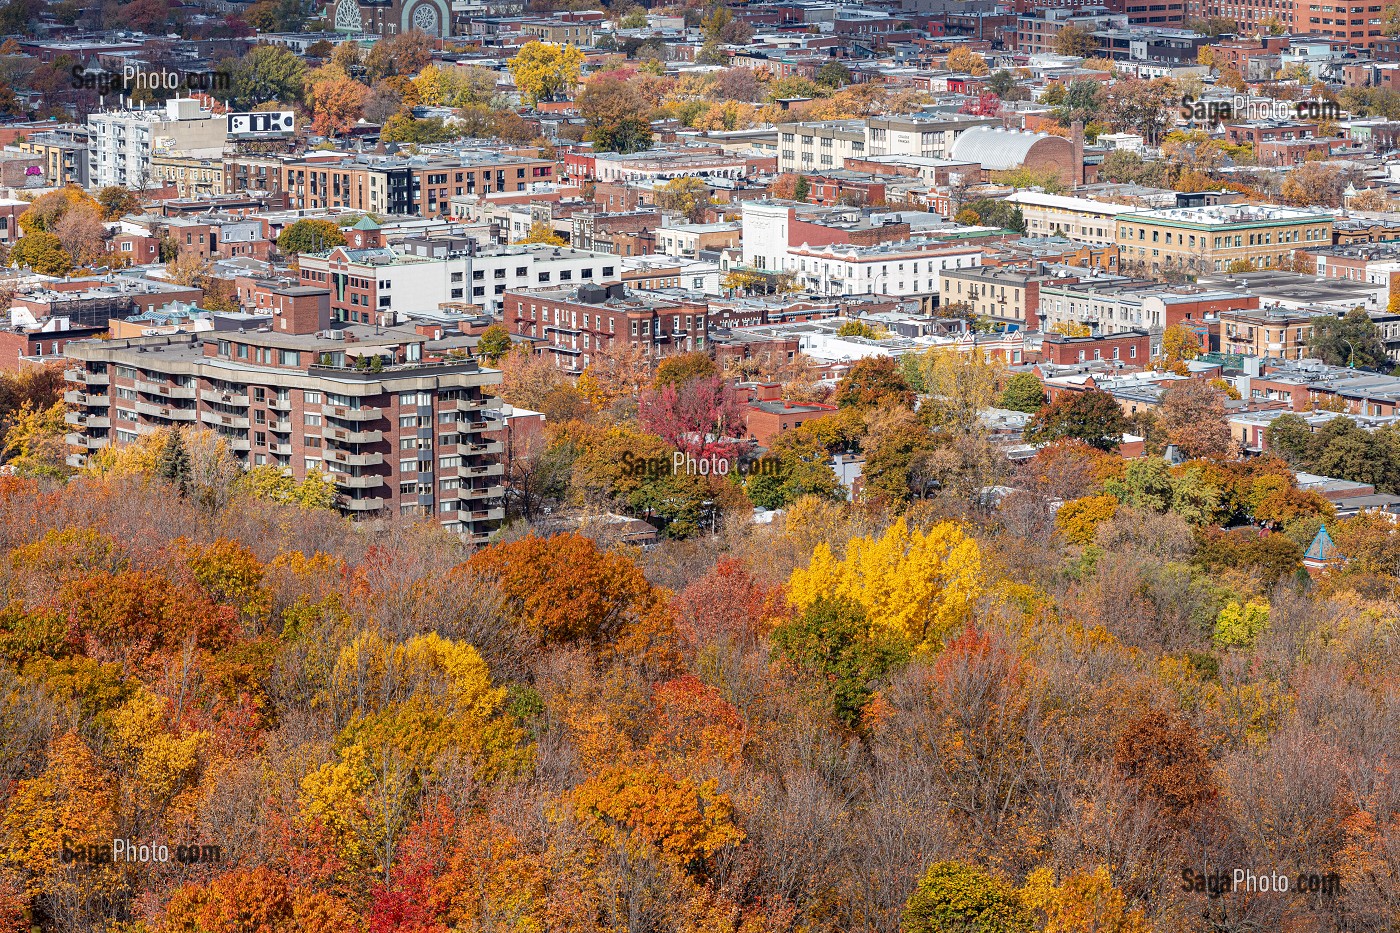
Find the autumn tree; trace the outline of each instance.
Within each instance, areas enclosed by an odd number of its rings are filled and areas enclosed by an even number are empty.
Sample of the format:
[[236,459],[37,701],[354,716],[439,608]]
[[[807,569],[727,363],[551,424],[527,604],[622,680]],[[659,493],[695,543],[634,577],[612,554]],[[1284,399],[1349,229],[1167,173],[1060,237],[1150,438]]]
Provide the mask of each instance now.
[[302,218],[284,228],[276,241],[279,250],[290,255],[321,252],[346,244],[344,235],[338,226],[332,221],[313,218]]
[[61,241],[56,235],[42,230],[25,234],[10,250],[8,258],[10,265],[17,267],[27,267],[42,275],[64,277],[74,269],[74,258],[64,249]]
[[1163,393],[1159,412],[1169,440],[1186,458],[1217,457],[1229,457],[1238,451],[1226,420],[1223,393],[1208,384],[1195,380],[1183,380],[1173,384]]
[[509,68],[517,86],[528,102],[534,104],[556,100],[570,90],[578,81],[583,57],[579,49],[571,45],[557,45],[536,41],[532,41],[523,45],[509,63]]
[[509,332],[502,324],[492,324],[478,337],[477,354],[494,366],[509,352],[512,346],[512,340]]
[[316,132],[322,135],[337,135],[349,132],[363,116],[364,107],[369,97],[369,89],[363,84],[348,77],[329,77],[310,83],[306,95],[306,101],[313,114],[313,126]]
[[656,389],[667,385],[679,387],[694,379],[705,379],[718,377],[719,372],[714,360],[706,353],[702,351],[673,354],[662,359],[657,365],[654,383]]
[[949,52],[947,59],[947,66],[950,71],[969,74],[975,76],[986,76],[990,70],[984,58],[976,53],[962,47],[958,47]]
[[854,363],[838,385],[834,399],[837,406],[865,409],[886,405],[911,406],[913,395],[899,367],[891,357],[863,357]]
[[655,190],[655,205],[663,210],[673,211],[682,215],[690,222],[695,223],[703,219],[704,212],[711,204],[708,187],[702,179],[694,176],[683,176],[668,181]]
[[745,430],[743,416],[730,388],[718,376],[692,378],[680,383],[659,383],[656,388],[644,390],[638,401],[638,420],[643,428],[661,437],[674,448],[696,458],[729,458],[735,450],[734,438],[742,436]]
[[431,61],[434,39],[421,30],[412,29],[375,42],[364,59],[364,66],[371,80],[395,76],[412,76],[422,71]]
[[1161,361],[1164,366],[1175,371],[1182,369],[1185,362],[1196,358],[1202,352],[1201,341],[1195,332],[1181,324],[1175,324],[1163,331]]
[[96,197],[103,219],[108,221],[117,220],[126,215],[140,213],[142,209],[140,198],[136,193],[120,185],[113,185],[104,187],[98,191]]
[[1072,24],[1063,27],[1057,32],[1052,41],[1052,49],[1058,55],[1070,57],[1088,58],[1096,54],[1099,48],[1099,43],[1091,28]]
[[538,244],[550,246],[566,246],[565,241],[555,233],[553,227],[544,220],[534,220],[531,224],[525,237],[516,242],[527,244]]
[[651,146],[650,104],[642,95],[635,82],[613,75],[604,73],[590,78],[578,98],[578,107],[587,124],[587,138],[600,151],[630,153],[645,150]]
[[1080,440],[1098,449],[1111,452],[1117,450],[1126,426],[1121,408],[1112,396],[1099,390],[1090,390],[1083,392],[1065,393],[1042,409],[1030,420],[1025,431],[1026,439],[1036,443],[1067,439]]
[[976,930],[980,933],[1030,933],[1034,928],[1029,914],[1015,889],[986,869],[954,861],[941,861],[930,865],[920,878],[916,889],[907,902],[903,916],[902,929],[911,933],[959,933]]
[[837,560],[825,544],[817,547],[807,568],[795,570],[789,580],[788,599],[802,613],[822,599],[846,600],[864,609],[872,629],[905,640],[912,646],[935,643],[964,622],[982,591],[980,549],[956,525],[941,522],[926,532],[911,531],[901,517],[878,538],[858,537],[848,542],[845,559]]

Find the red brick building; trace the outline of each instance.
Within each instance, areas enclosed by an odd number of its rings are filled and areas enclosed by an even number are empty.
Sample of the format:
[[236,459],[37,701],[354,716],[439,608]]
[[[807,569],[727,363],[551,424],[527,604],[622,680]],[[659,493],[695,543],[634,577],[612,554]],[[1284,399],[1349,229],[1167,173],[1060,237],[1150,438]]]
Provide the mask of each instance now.
[[740,394],[748,438],[765,447],[769,446],[779,434],[799,427],[806,421],[821,417],[837,410],[834,406],[822,404],[800,404],[787,401],[782,398],[781,385],[777,383],[743,383],[735,388]]
[[1061,365],[1067,365],[1100,360],[1121,362],[1126,366],[1144,367],[1149,363],[1151,356],[1151,338],[1147,331],[1125,331],[1108,335],[1084,337],[1070,337],[1058,334],[1046,334],[1041,345],[1041,358],[1045,362]]
[[672,353],[706,350],[708,311],[704,303],[677,301],[628,292],[622,282],[609,285],[582,285],[572,288],[553,288],[506,290],[503,305],[506,327],[514,334],[540,341],[538,351],[550,354],[557,368],[579,375],[598,351],[626,344],[640,348],[653,362]]

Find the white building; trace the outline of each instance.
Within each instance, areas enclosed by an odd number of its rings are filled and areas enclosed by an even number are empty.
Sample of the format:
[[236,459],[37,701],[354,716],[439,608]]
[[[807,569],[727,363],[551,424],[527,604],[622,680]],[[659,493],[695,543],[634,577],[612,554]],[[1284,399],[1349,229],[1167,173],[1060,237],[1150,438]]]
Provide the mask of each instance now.
[[864,294],[874,294],[904,297],[938,295],[941,289],[941,274],[944,270],[971,268],[981,266],[982,252],[979,247],[953,246],[932,239],[913,239],[905,241],[869,246],[838,244],[819,247],[802,246],[789,249],[784,257],[784,270],[795,273],[800,284],[809,291],[828,296]]
[[180,154],[201,150],[223,150],[226,140],[226,122],[224,117],[201,109],[199,101],[185,97],[168,100],[164,107],[139,110],[113,110],[90,114],[87,121],[90,183],[94,188],[119,184],[139,191],[153,184],[152,159],[153,154]]
[[393,313],[399,322],[417,311],[438,310],[442,305],[469,303],[492,313],[499,309],[502,295],[509,289],[533,288],[619,281],[620,269],[616,257],[588,251],[537,245],[489,246],[472,253],[464,239],[437,238],[408,240],[401,247],[351,250],[341,248],[322,255],[302,255],[300,268],[327,275],[326,284],[332,284],[337,276],[369,279],[375,283],[376,311]]
[[1146,208],[1111,203],[1090,199],[1021,190],[1003,200],[1020,208],[1026,227],[1026,235],[1032,237],[1045,237],[1058,236],[1098,246],[1112,246],[1116,244],[1115,220],[1122,215],[1146,212]]

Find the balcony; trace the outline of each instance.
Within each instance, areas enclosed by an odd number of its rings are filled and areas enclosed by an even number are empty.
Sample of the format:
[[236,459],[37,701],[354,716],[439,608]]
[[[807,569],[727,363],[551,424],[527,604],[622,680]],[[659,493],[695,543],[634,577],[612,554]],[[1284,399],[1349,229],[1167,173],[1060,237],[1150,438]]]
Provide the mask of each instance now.
[[455,513],[459,521],[470,522],[501,521],[504,517],[506,511],[500,507],[496,508],[474,511],[459,511]]
[[65,442],[68,446],[85,448],[90,450],[102,448],[108,446],[108,438],[104,437],[89,437],[86,435],[78,433],[69,433],[65,435]]
[[329,474],[337,485],[350,489],[368,489],[379,488],[385,486],[384,477],[380,475],[365,475],[357,476],[333,472]]
[[78,368],[64,371],[65,379],[70,382],[79,383],[91,386],[99,385],[104,386],[109,384],[109,377],[107,373],[99,373],[91,372],[83,368]]
[[381,442],[383,438],[383,432],[379,430],[357,431],[332,426],[324,428],[323,435],[326,440],[334,440],[342,443],[359,444],[372,444]]
[[343,420],[361,422],[379,420],[382,416],[382,409],[376,407],[350,408],[343,406],[332,406],[326,405],[321,410],[323,415]]
[[471,488],[463,487],[458,490],[458,499],[471,499],[473,500],[498,498],[503,495],[504,486],[500,485],[496,485],[487,487]]
[[286,456],[293,454],[293,448],[291,444],[281,443],[274,443],[269,445],[269,451],[274,454]]
[[97,394],[89,393],[82,390],[69,390],[64,392],[63,397],[66,404],[105,408],[110,404],[110,397],[107,393]]
[[158,405],[147,402],[137,401],[135,407],[138,413],[150,417],[173,421],[185,421],[192,422],[196,420],[196,408],[181,408]]
[[196,389],[192,386],[175,386],[138,379],[134,383],[137,391],[152,395],[168,398],[187,400],[193,400],[196,396]]
[[201,389],[199,393],[200,399],[208,403],[229,405],[235,407],[245,408],[249,406],[250,402],[249,396],[245,393],[240,393],[211,389]]
[[353,512],[368,512],[381,510],[387,503],[387,499],[379,497],[356,499],[345,499],[340,503],[345,510]]
[[336,449],[327,449],[324,453],[325,461],[338,463],[350,466],[376,466],[384,463],[384,455],[379,452],[355,452]]
[[504,469],[504,465],[498,462],[478,465],[466,465],[459,467],[457,476],[464,478],[481,477],[502,476]]
[[480,456],[499,455],[503,453],[504,445],[502,441],[497,440],[469,445],[460,447],[458,452],[464,456]]
[[110,428],[110,418],[104,415],[90,415],[85,412],[65,412],[65,420],[67,424],[91,428]]
[[476,433],[486,430],[492,426],[490,422],[483,421],[475,422],[457,422],[457,429],[459,434]]
[[198,416],[202,422],[214,426],[235,429],[241,429],[245,430],[249,428],[249,421],[248,417],[225,414],[219,412],[201,411]]
[[292,407],[290,399],[284,399],[273,397],[269,397],[266,403],[268,408],[279,411],[290,411]]
[[290,433],[292,430],[292,422],[287,419],[279,419],[268,424],[267,426],[271,431],[279,433]]

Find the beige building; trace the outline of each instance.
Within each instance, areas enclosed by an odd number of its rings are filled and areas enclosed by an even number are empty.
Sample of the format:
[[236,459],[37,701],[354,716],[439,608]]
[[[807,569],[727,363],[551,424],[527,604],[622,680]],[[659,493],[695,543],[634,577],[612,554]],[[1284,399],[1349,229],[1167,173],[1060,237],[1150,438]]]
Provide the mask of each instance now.
[[1223,353],[1291,360],[1303,359],[1307,352],[1307,345],[1312,332],[1315,313],[1306,311],[1272,308],[1265,309],[1226,311],[1220,313],[1220,348]]
[[179,155],[164,154],[152,156],[153,185],[175,185],[181,198],[191,198],[224,195],[224,169],[221,151],[214,151],[206,157],[197,154]]
[[1158,274],[1177,270],[1193,274],[1228,271],[1233,262],[1248,261],[1260,268],[1277,268],[1289,263],[1295,250],[1331,243],[1334,218],[1331,214],[1285,207],[1238,204],[1158,210],[1119,216],[1116,221],[1120,261],[1125,269],[1140,263],[1144,273]]
[[655,232],[657,251],[669,256],[697,259],[701,250],[717,251],[740,246],[741,225],[737,223],[722,223],[686,224],[658,227]]
[[1025,223],[1026,235],[1032,237],[1061,237],[1098,246],[1114,246],[1117,242],[1115,223],[1119,217],[1147,212],[1145,208],[1111,203],[1085,198],[1073,197],[1026,190],[1022,190],[1004,199],[1007,203],[1016,205],[1021,211]]

